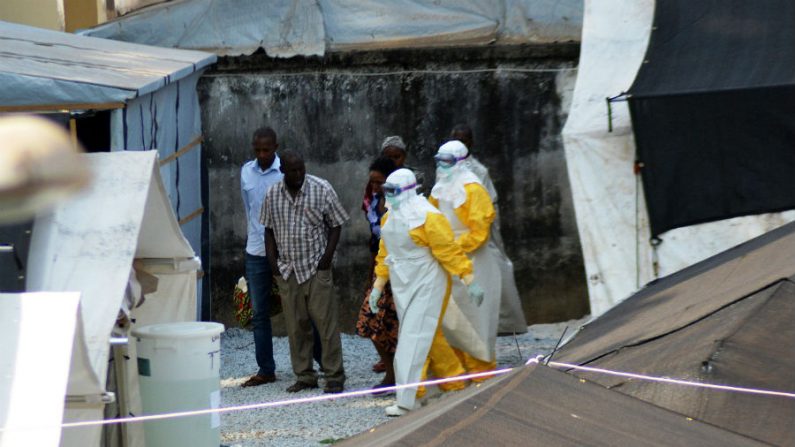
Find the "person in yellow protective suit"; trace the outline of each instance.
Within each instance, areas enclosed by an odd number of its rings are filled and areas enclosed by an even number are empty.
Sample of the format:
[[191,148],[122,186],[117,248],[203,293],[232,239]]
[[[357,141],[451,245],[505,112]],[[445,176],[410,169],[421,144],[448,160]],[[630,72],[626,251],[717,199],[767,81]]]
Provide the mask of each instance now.
[[[483,290],[473,281],[472,264],[455,241],[453,232],[447,219],[423,197],[416,193],[416,178],[409,169],[399,169],[390,174],[382,188],[390,210],[382,217],[381,238],[375,269],[376,277],[370,297],[371,308],[377,311],[377,301],[386,282],[390,282],[400,324],[394,362],[396,385],[414,383],[421,379],[427,358],[446,377],[456,376],[465,372],[458,358],[446,341],[439,328],[444,304],[448,297],[453,275],[458,275],[467,286],[474,302],[482,301]],[[396,404],[386,408],[387,416],[400,416],[416,407],[416,390],[412,388],[398,389]]]
[[498,334],[519,334],[527,332],[527,323],[524,316],[524,312],[515,280],[514,265],[507,255],[500,231],[500,215],[498,204],[498,193],[490,176],[488,168],[473,156],[474,135],[470,126],[461,122],[452,128],[449,139],[461,141],[468,148],[468,156],[464,163],[480,181],[489,194],[495,209],[495,218],[492,224],[488,242],[488,246],[497,260],[501,273],[501,291],[500,308],[498,324]]
[[501,289],[501,274],[497,260],[487,246],[491,225],[495,218],[495,210],[488,193],[479,180],[468,168],[465,161],[469,151],[461,141],[453,140],[442,145],[435,156],[437,166],[436,179],[429,201],[447,217],[456,236],[456,242],[473,262],[476,282],[483,286],[485,293],[483,305],[474,307],[467,296],[466,289],[454,283],[451,300],[442,323],[445,336],[461,359],[469,374],[493,370],[496,366],[496,339],[499,316]]

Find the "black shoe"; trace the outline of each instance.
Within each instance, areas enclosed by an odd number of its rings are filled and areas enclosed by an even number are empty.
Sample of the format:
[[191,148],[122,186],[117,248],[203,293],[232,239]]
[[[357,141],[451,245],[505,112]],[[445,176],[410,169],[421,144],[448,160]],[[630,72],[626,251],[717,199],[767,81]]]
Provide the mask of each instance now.
[[344,387],[342,382],[328,381],[324,389],[324,393],[330,394],[334,394],[343,392],[344,391]]
[[312,384],[298,381],[286,389],[287,392],[294,393],[302,391],[306,389],[314,389],[318,388],[318,384]]
[[245,387],[251,387],[276,382],[276,375],[268,375],[264,376],[256,374],[252,376],[240,386]]

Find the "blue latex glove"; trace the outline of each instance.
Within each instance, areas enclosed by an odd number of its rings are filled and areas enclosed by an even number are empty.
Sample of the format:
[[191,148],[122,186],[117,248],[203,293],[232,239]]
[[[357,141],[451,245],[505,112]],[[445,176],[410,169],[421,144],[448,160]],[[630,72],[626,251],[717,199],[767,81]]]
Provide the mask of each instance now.
[[369,296],[369,301],[371,313],[376,314],[379,310],[377,303],[383,292],[374,287],[371,292]]
[[472,303],[476,306],[480,306],[484,298],[484,292],[482,288],[476,282],[472,282],[467,289],[469,297]]

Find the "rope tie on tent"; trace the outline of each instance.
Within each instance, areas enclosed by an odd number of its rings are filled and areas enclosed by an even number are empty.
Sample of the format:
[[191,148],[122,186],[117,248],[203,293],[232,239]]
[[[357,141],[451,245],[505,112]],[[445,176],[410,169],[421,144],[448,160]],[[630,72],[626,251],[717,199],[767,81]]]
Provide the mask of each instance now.
[[[292,405],[334,400],[351,397],[369,396],[373,395],[373,389],[368,389],[352,391],[336,394],[328,394],[287,400],[257,403],[237,406],[158,414],[89,421],[69,422],[58,424],[60,428],[71,428],[143,422],[193,416],[197,416],[280,407]],[[577,365],[573,364],[549,361],[545,366],[563,369],[571,369],[589,372],[678,385],[734,392],[754,394],[795,399],[795,392],[788,392],[695,382],[665,377],[659,377]],[[490,371],[447,378],[430,380],[415,383],[379,388],[379,392],[432,385],[436,385],[448,382],[493,376],[504,375],[520,367],[498,369]],[[0,433],[12,430],[39,430],[53,426],[31,425],[22,426],[12,426],[0,427]],[[536,364],[542,366],[544,355],[539,355],[529,359],[524,365]]]
[[613,132],[612,117],[612,102],[616,102],[625,101],[629,98],[629,94],[623,91],[616,96],[610,97],[605,97],[607,107],[608,121],[608,132]]
[[663,240],[657,236],[653,236],[649,242],[652,248],[652,263],[654,278],[659,278],[659,259],[658,254],[657,247],[662,244]]

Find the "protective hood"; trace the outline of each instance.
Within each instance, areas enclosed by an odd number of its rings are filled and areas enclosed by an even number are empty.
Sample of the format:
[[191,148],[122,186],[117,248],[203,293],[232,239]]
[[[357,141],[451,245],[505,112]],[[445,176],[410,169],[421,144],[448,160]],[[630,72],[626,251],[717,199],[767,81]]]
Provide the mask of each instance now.
[[395,171],[387,177],[385,184],[392,184],[404,188],[410,188],[401,192],[387,201],[387,207],[389,210],[389,219],[407,223],[410,229],[416,228],[424,224],[427,213],[431,212],[440,213],[437,209],[427,201],[425,197],[417,194],[416,187],[416,178],[413,172],[408,169],[403,168]]
[[476,175],[469,169],[465,159],[468,155],[468,149],[463,143],[457,140],[453,140],[442,145],[438,150],[437,155],[451,155],[455,157],[457,161],[451,168],[437,168],[436,175],[436,183],[431,191],[431,195],[441,201],[444,200],[452,203],[453,208],[458,208],[466,202],[466,192],[464,186],[471,183],[483,184]]

